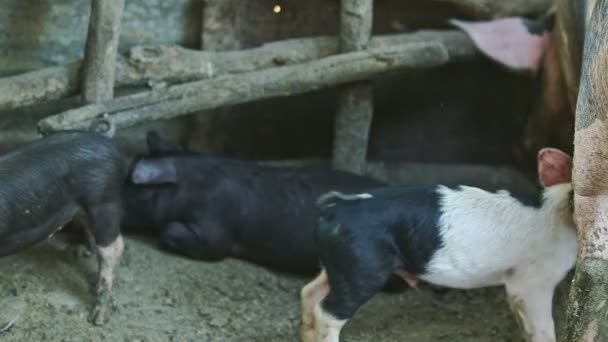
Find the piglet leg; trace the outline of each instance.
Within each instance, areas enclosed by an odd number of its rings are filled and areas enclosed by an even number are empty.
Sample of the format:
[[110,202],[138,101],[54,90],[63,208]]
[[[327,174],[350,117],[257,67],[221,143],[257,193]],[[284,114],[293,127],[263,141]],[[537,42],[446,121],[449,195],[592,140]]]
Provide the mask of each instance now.
[[552,299],[555,285],[553,282],[542,279],[538,279],[538,275],[526,277],[520,276],[515,276],[507,280],[506,285],[507,297],[512,310],[521,321],[526,333],[526,340],[530,342],[556,342],[554,323],[552,315]]
[[112,290],[115,270],[119,263],[124,250],[124,242],[120,234],[114,242],[107,246],[97,248],[97,253],[99,268],[98,280],[96,292],[96,303],[91,315],[90,320],[97,325],[102,325],[108,320],[112,310],[116,307]]
[[339,342],[340,338],[340,332],[343,326],[346,324],[347,320],[340,320],[334,317],[328,313],[322,308],[321,303],[317,303],[314,308],[314,324],[315,338],[314,342]]
[[326,272],[323,270],[318,277],[304,287],[301,292],[302,316],[301,337],[304,342],[315,342],[314,333],[315,335],[314,327],[314,307],[323,300],[329,291],[329,286]]
[[96,293],[96,303],[89,318],[94,324],[99,325],[106,323],[115,307],[113,292],[113,287],[115,271],[120,262],[124,249],[124,242],[120,232],[121,209],[119,202],[112,202],[94,206],[89,210],[88,215],[97,246],[98,272],[98,279]]

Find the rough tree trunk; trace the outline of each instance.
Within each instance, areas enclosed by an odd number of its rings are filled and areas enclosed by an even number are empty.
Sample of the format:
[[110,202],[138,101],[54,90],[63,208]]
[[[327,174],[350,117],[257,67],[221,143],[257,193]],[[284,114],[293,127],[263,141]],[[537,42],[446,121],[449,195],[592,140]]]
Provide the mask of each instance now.
[[608,311],[608,125],[606,114],[608,110],[608,89],[606,77],[608,73],[608,0],[599,0],[586,34],[580,88],[577,102],[573,180],[575,188],[575,217],[579,231],[579,250],[575,276],[569,299],[566,342],[589,342],[608,341],[608,321],[606,316]]

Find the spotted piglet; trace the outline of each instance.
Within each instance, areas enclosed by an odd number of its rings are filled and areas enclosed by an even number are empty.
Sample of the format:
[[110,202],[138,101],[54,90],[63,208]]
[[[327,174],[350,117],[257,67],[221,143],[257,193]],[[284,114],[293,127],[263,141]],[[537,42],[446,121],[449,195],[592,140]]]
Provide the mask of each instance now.
[[336,192],[325,194],[318,201],[321,211],[320,223],[316,231],[318,247],[323,270],[320,275],[302,289],[302,337],[304,341],[338,341],[341,329],[362,305],[378,292],[391,274],[401,275],[410,285],[419,279],[437,285],[463,289],[505,285],[511,307],[523,321],[528,339],[535,342],[555,341],[554,323],[552,316],[552,299],[555,287],[576,262],[577,240],[572,208],[571,158],[560,150],[545,148],[538,155],[538,173],[544,189],[537,203],[505,191],[493,193],[469,186],[450,187],[439,185],[379,188],[368,193],[346,195]]

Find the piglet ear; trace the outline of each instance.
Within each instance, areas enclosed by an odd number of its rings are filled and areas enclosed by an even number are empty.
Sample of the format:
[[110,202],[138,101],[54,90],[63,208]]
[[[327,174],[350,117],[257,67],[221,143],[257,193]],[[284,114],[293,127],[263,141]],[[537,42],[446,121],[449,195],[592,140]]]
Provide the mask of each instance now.
[[483,22],[468,22],[452,19],[449,22],[453,25],[465,31],[471,38],[479,50],[490,58],[510,68],[517,70],[538,71],[541,66],[545,52],[549,48],[551,41],[551,35],[550,31],[539,31],[530,25],[530,22],[518,17],[512,17]]
[[560,150],[552,148],[543,148],[538,155],[538,169],[540,182],[545,187],[549,187],[558,184],[571,182],[572,176],[572,160],[570,156]]
[[150,184],[173,183],[177,183],[177,174],[175,166],[172,159],[166,158],[161,159],[142,159],[137,162],[133,170],[131,178],[132,182],[136,184]]
[[174,152],[183,150],[180,145],[174,144],[162,139],[157,131],[152,130],[147,132],[146,138],[148,147],[148,152],[153,155],[158,154],[169,152]]

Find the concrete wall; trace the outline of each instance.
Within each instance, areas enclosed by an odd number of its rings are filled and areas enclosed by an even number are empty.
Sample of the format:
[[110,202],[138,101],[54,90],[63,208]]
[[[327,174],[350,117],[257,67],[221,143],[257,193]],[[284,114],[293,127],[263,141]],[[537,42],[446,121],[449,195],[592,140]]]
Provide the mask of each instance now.
[[[90,10],[90,0],[37,0],[33,1],[13,0],[3,0],[0,6],[0,75],[12,74],[46,66],[63,64],[83,57]],[[173,43],[195,48],[199,45],[202,0],[127,0],[123,20],[123,25],[119,49],[124,53],[130,46],[141,43]]]

